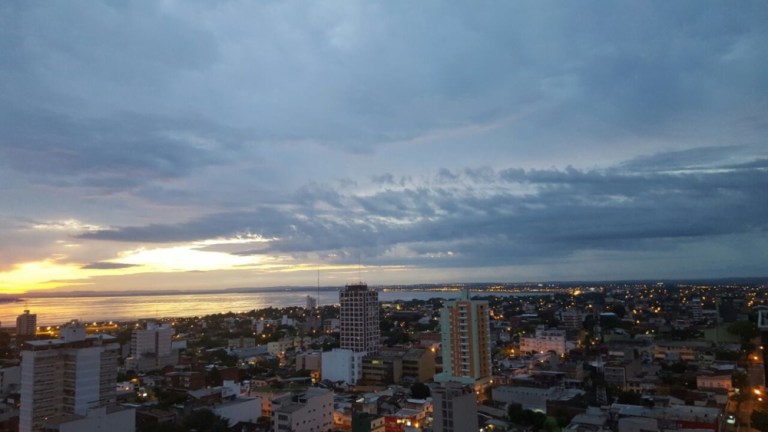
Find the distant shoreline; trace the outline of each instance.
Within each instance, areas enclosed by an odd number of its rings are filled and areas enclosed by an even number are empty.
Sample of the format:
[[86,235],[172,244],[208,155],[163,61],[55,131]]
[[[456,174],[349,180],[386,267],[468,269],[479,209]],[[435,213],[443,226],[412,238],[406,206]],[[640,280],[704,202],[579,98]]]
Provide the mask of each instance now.
[[[614,287],[624,285],[657,284],[697,284],[704,283],[714,285],[732,284],[739,285],[768,285],[768,277],[732,277],[734,278],[688,279],[658,279],[636,280],[594,281],[512,282],[486,282],[396,285],[368,285],[372,288],[383,291],[457,291],[466,286],[476,292],[484,291],[488,294],[517,292],[550,293],[588,286]],[[0,303],[22,302],[26,298],[128,297],[139,296],[200,295],[243,293],[310,292],[314,291],[329,292],[338,291],[341,286],[278,286],[276,287],[248,287],[192,290],[179,289],[124,291],[45,291],[18,294],[14,297],[0,297]]]
[[23,298],[11,297],[0,297],[0,304],[11,303],[16,303],[24,301],[21,299]]

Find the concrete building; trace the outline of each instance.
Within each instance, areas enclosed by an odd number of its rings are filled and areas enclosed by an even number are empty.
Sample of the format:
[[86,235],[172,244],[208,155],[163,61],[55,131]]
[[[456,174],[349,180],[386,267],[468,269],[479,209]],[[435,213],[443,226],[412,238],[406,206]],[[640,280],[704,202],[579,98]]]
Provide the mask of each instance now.
[[[722,421],[722,411],[718,408],[686,405],[646,406],[613,403],[610,407],[611,417],[618,422],[618,431],[623,432],[639,432],[644,430],[685,431],[719,431]],[[636,422],[637,426],[633,426],[632,422]]]
[[22,315],[17,316],[16,323],[16,333],[17,337],[33,337],[36,335],[37,321],[37,314],[30,314],[30,310],[24,310]]
[[42,430],[46,432],[135,432],[135,409],[114,405],[107,407],[100,407],[88,410],[87,415],[83,416],[77,415],[68,415],[52,417],[44,421]]
[[318,351],[301,353],[296,355],[295,360],[295,369],[298,371],[302,370],[315,371],[321,371],[322,367],[322,352]]
[[585,392],[579,389],[567,389],[559,387],[542,388],[538,387],[508,386],[493,387],[492,393],[492,397],[495,402],[520,404],[523,409],[528,409],[534,411],[547,412],[547,401],[559,401],[564,402],[572,400]]
[[330,432],[333,428],[333,412],[334,406],[333,393],[328,390],[317,388],[310,388],[303,392],[282,397],[272,401],[272,423],[274,431],[311,432]]
[[86,336],[85,328],[77,323],[62,327],[60,339],[28,341],[21,353],[21,375],[20,432],[36,431],[43,427],[44,420],[73,415],[87,417],[90,409],[108,406],[116,402],[116,386],[119,346],[110,335]]
[[380,332],[379,315],[378,292],[370,289],[363,283],[344,286],[340,293],[340,348],[349,349],[355,352],[364,352],[370,354],[376,354],[380,347]]
[[441,311],[440,321],[443,359],[443,373],[439,374],[435,379],[442,382],[451,381],[460,381],[466,383],[476,382],[489,379],[492,373],[491,350],[491,344],[488,301],[470,300],[469,289],[465,287],[462,291],[460,298],[454,301],[447,301]]
[[570,308],[560,312],[560,325],[563,329],[570,330],[578,330],[582,329],[584,318],[583,313],[577,309],[570,309]]
[[228,349],[251,349],[256,347],[256,339],[252,337],[246,337],[240,336],[242,337],[236,338],[228,339],[227,344]]
[[133,330],[131,341],[131,355],[126,361],[126,366],[141,371],[161,368],[167,365],[174,365],[178,363],[178,358],[174,354],[172,347],[172,340],[174,333],[173,327],[169,324],[159,324],[153,321],[147,321],[143,328],[137,328]]
[[396,352],[383,352],[372,356],[366,356],[362,362],[362,377],[358,384],[370,386],[385,386],[400,382],[402,375],[402,353]]
[[714,346],[713,342],[700,340],[687,340],[683,341],[655,341],[653,348],[653,355],[656,360],[670,362],[677,362],[681,361],[685,362],[694,361],[699,357],[701,352],[711,351]]
[[227,419],[229,427],[231,427],[240,422],[245,422],[256,423],[261,414],[262,402],[260,398],[256,397],[252,398],[237,397],[233,399],[225,401],[212,407],[212,411],[223,418]]
[[608,362],[603,367],[605,383],[606,386],[616,388],[625,391],[629,390],[628,385],[629,380],[636,377],[642,366],[641,361],[638,359],[634,360],[627,360]]
[[385,418],[379,415],[365,412],[352,412],[351,417],[351,428],[352,432],[385,432]]
[[433,380],[435,373],[435,354],[431,349],[417,348],[411,348],[402,356],[402,375],[403,379],[410,379],[416,382],[427,382]]
[[704,390],[710,390],[725,389],[726,391],[730,391],[734,389],[732,382],[733,376],[733,372],[729,370],[723,371],[706,370],[700,372],[696,375],[697,389]]
[[338,348],[322,353],[321,366],[321,379],[335,382],[342,381],[353,386],[362,376],[362,361],[365,356],[365,352],[355,352],[349,349],[344,349]]
[[10,367],[0,367],[0,400],[9,394],[19,390],[21,382],[21,366],[12,366]]
[[478,430],[477,400],[475,392],[472,388],[457,383],[447,382],[432,391],[433,403],[433,432],[456,432],[473,431]]
[[768,386],[768,311],[764,310],[760,310],[758,313],[758,320],[757,325],[760,332],[761,348],[761,352],[763,360],[763,385],[764,387]]
[[701,321],[703,317],[702,306],[702,301],[700,297],[695,297],[690,301],[689,306],[691,317],[692,322],[696,323]]
[[566,353],[566,334],[565,330],[553,329],[547,329],[546,326],[537,326],[534,335],[520,336],[520,352],[531,352],[544,353],[552,351],[559,355]]

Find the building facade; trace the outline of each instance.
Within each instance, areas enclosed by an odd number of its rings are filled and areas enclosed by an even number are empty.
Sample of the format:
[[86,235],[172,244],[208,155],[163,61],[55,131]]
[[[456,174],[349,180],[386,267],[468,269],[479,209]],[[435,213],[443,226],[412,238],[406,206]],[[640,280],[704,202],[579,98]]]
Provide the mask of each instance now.
[[283,396],[272,401],[272,422],[274,431],[309,432],[326,432],[333,430],[333,412],[334,408],[333,393],[328,390],[317,388],[309,388],[305,392]]
[[172,348],[172,340],[174,333],[173,327],[169,324],[159,324],[153,321],[147,321],[143,328],[137,328],[133,330],[131,341],[131,357],[126,361],[126,365],[130,368],[142,371],[163,367],[167,365],[175,365],[179,361]]
[[473,431],[478,430],[477,400],[474,390],[470,387],[455,383],[448,382],[437,388],[432,392],[433,402],[433,432],[456,432]]
[[148,321],[143,328],[136,329],[132,332],[131,345],[131,355],[137,357],[148,354],[160,357],[171,355],[171,346],[174,329],[170,324],[159,324],[153,321]]
[[119,346],[111,336],[100,335],[86,337],[85,328],[77,324],[72,324],[61,328],[61,338],[57,340],[42,340],[28,341],[22,352],[21,375],[20,432],[37,431],[43,427],[44,421],[61,416],[87,416],[89,410],[114,404],[116,400],[116,386]]
[[582,329],[583,325],[584,317],[582,312],[577,309],[573,309],[569,308],[560,312],[560,324],[564,329],[571,330],[578,330]]
[[490,377],[492,372],[490,327],[489,322],[489,309],[487,301],[470,300],[468,289],[464,289],[459,299],[447,302],[441,311],[441,333],[443,360],[443,373],[441,377],[441,381],[450,380],[450,377],[462,378],[476,381]]
[[562,356],[566,351],[566,334],[565,330],[553,329],[548,329],[544,326],[538,326],[535,331],[535,334],[531,336],[520,336],[520,352],[532,352],[545,353],[551,351]]
[[323,352],[321,359],[321,379],[335,382],[342,381],[353,386],[362,377],[363,359],[366,353],[362,352],[358,353],[348,349],[335,348],[330,351]]
[[344,286],[340,293],[340,348],[349,349],[355,352],[364,352],[370,354],[376,354],[380,347],[380,332],[379,313],[378,292],[370,289],[363,283]]
[[36,335],[37,319],[37,314],[30,314],[30,310],[24,310],[22,315],[17,316],[16,323],[16,331],[17,337],[33,337]]

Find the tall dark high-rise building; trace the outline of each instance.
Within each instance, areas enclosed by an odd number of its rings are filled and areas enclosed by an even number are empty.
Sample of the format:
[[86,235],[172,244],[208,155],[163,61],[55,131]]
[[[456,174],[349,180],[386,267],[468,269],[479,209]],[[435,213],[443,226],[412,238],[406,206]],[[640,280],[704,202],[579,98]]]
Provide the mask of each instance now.
[[768,386],[768,311],[762,310],[758,312],[758,321],[757,326],[760,331],[761,335],[761,352],[763,359],[764,376],[763,377],[763,387]]
[[16,322],[16,332],[17,336],[24,337],[34,337],[36,334],[37,314],[31,314],[29,310],[24,310],[23,314],[18,316]]
[[355,352],[365,352],[369,354],[377,354],[380,347],[380,332],[379,315],[378,292],[369,288],[365,283],[346,285],[340,292],[340,347]]

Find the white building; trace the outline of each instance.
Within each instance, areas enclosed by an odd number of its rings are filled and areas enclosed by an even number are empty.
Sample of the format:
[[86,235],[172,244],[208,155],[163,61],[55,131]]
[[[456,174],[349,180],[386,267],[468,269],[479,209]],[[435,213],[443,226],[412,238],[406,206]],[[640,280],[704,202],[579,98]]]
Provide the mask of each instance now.
[[294,347],[292,338],[284,338],[278,341],[272,341],[267,343],[267,352],[271,355],[278,357],[284,356],[286,351]]
[[328,390],[317,388],[309,388],[304,393],[292,394],[272,401],[272,422],[274,431],[311,432],[330,431],[333,427],[333,412],[334,406],[333,393]]
[[362,376],[363,364],[363,357],[367,354],[364,352],[355,352],[349,349],[336,348],[331,351],[323,352],[321,360],[321,378],[324,380],[329,380],[334,382],[343,381],[353,386]]
[[76,415],[86,417],[90,409],[107,406],[116,403],[116,386],[119,346],[110,335],[86,336],[85,328],[76,323],[61,328],[61,338],[57,340],[41,340],[29,341],[21,353],[20,432],[30,432],[41,428],[45,419],[50,420],[55,417]]
[[378,292],[368,288],[365,283],[346,285],[340,292],[340,348],[349,349],[355,352],[366,352],[370,354],[377,354],[380,347],[380,332],[379,313]]
[[131,342],[131,356],[127,361],[127,367],[141,370],[145,370],[157,368],[169,365],[176,365],[177,359],[172,350],[172,340],[174,333],[173,327],[169,324],[159,324],[153,321],[148,321],[144,328],[138,328],[133,330]]
[[697,374],[696,378],[697,384],[697,389],[724,389],[728,391],[733,390],[732,377],[732,371],[704,371]]
[[553,329],[548,329],[544,326],[538,326],[533,336],[528,335],[520,337],[520,352],[534,352],[543,353],[552,351],[559,355],[566,353],[566,334],[565,330]]

